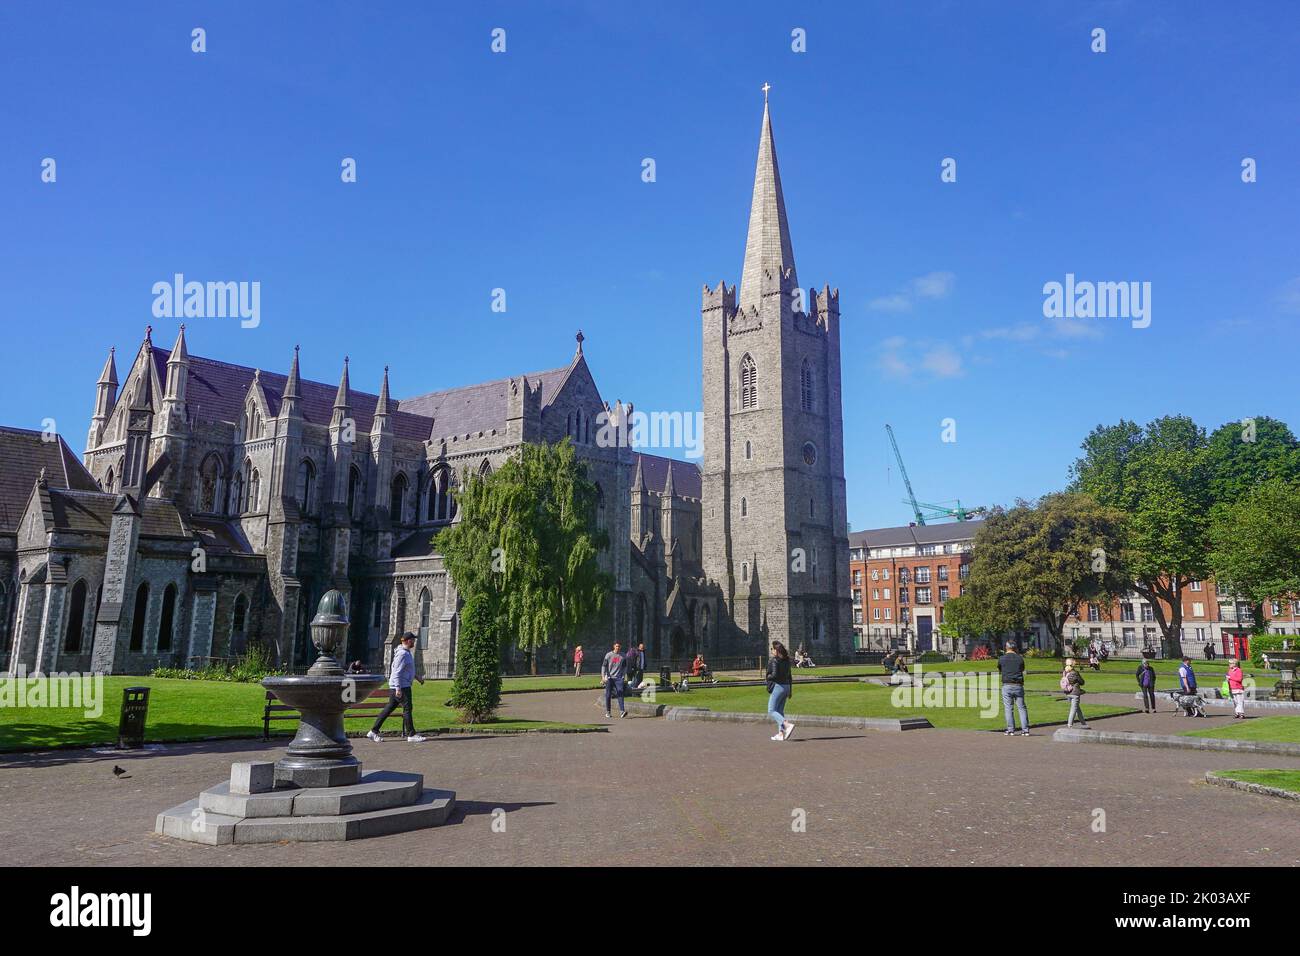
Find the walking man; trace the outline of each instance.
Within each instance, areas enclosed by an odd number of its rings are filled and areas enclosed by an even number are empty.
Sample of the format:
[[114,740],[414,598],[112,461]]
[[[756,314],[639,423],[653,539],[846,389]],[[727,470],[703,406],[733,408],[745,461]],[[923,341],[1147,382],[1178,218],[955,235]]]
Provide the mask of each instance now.
[[1195,694],[1197,689],[1197,682],[1190,657],[1184,656],[1179,671],[1180,682],[1182,691],[1187,694]]
[[[1005,647],[1005,652],[998,660],[998,668],[1001,679],[1001,689],[1006,727],[1005,734],[1029,736],[1028,727],[1029,723],[1025,697],[1024,680],[1024,659],[1016,651],[1014,643],[1008,643]],[[1013,712],[1013,703],[1018,711],[1021,729],[1017,734]]]
[[633,646],[626,655],[626,689],[633,692],[637,691],[643,675],[645,666],[644,662],[643,649]]
[[602,663],[601,676],[605,691],[604,697],[605,717],[611,718],[611,695],[617,695],[621,718],[626,716],[624,700],[624,682],[627,661],[621,652],[621,643],[615,642],[612,650],[605,655]]
[[418,743],[427,741],[424,736],[416,734],[413,720],[412,681],[417,679],[423,685],[425,680],[415,674],[415,663],[412,651],[417,639],[415,633],[407,631],[402,637],[401,642],[394,652],[389,676],[390,698],[366,736],[374,742],[382,742],[379,731],[385,720],[401,705],[403,709],[403,732],[408,742]]

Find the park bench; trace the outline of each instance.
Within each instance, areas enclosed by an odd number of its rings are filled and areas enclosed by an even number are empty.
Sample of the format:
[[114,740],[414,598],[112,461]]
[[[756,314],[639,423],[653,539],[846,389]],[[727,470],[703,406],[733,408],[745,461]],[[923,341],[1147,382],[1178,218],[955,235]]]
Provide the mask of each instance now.
[[[343,720],[367,718],[372,721],[386,705],[390,694],[389,688],[381,687],[370,692],[363,700],[351,704],[344,710]],[[278,702],[276,695],[268,689],[265,694],[265,704],[263,717],[264,733],[264,740],[269,740],[271,722],[279,720],[299,720],[301,715],[295,708]]]
[[686,685],[690,679],[700,683],[719,684],[719,679],[707,665],[699,675],[693,672],[694,664],[693,660],[679,667],[681,678],[678,682],[672,685],[674,690],[682,690]]

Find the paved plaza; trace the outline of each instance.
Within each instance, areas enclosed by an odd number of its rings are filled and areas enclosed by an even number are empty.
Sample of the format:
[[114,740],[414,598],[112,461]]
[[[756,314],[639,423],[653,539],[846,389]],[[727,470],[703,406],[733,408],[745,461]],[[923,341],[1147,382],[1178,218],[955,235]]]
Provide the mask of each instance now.
[[[1230,864],[1300,865],[1300,805],[1207,785],[1205,770],[1292,765],[1286,758],[1053,742],[1047,727],[1024,739],[977,731],[927,730],[898,733],[799,729],[788,743],[771,742],[767,726],[630,717],[611,720],[608,733],[436,737],[425,743],[355,741],[357,755],[371,768],[424,773],[427,786],[456,790],[459,804],[446,827],[350,843],[206,847],[154,835],[155,815],[225,778],[233,760],[273,759],[285,742],[242,741],[160,746],[127,754],[106,750],[74,750],[0,758],[0,790],[8,865],[329,865],[375,861],[429,865],[595,864],[1124,865]],[[602,719],[591,691],[507,695],[503,715],[585,722]],[[1190,719],[1136,714],[1093,722],[1096,728],[1172,733],[1193,727]],[[1106,812],[1106,833],[1091,832],[1095,808]],[[796,810],[806,811],[806,832],[792,831]],[[493,832],[494,809],[504,809],[505,832]],[[1096,702],[1124,702],[1119,695],[1096,694]],[[114,764],[130,775],[114,778]]]

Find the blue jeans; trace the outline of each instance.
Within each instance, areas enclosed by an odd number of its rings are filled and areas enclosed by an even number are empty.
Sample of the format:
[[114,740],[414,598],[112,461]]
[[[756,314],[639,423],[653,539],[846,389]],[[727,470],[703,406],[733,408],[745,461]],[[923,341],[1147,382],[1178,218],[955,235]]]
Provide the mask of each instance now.
[[622,677],[614,678],[610,677],[606,683],[604,696],[606,713],[610,712],[612,694],[617,696],[620,712],[625,712],[624,697],[624,680]]
[[783,726],[785,722],[784,707],[791,690],[789,685],[774,684],[769,699],[768,714],[775,722],[779,731],[783,730]]
[[1067,727],[1072,726],[1076,716],[1085,725],[1087,722],[1081,708],[1081,701],[1079,695],[1069,695],[1068,699],[1070,703],[1069,712],[1067,722]]
[[1008,731],[1015,731],[1015,722],[1013,718],[1013,700],[1019,712],[1021,728],[1027,731],[1029,723],[1025,698],[1024,685],[1015,683],[1004,683],[1001,689],[1006,727]]

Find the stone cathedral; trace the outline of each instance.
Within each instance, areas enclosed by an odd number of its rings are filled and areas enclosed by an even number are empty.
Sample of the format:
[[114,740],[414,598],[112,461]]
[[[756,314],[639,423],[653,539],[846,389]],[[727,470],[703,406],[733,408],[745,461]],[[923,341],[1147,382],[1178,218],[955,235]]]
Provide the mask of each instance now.
[[722,283],[703,292],[704,467],[597,441],[601,420],[629,415],[633,406],[603,399],[584,356],[582,333],[567,365],[464,387],[393,398],[386,368],[376,395],[352,388],[347,358],[329,383],[304,378],[297,348],[284,375],[191,354],[184,325],[169,350],[154,344],[148,330],[121,376],[112,349],[94,388],[94,413],[80,461],[60,436],[0,427],[0,642],[7,670],[129,673],[238,655],[256,640],[286,668],[308,663],[310,614],[324,591],[336,587],[348,596],[352,623],[347,658],[380,667],[393,636],[410,629],[419,635],[417,656],[426,676],[447,676],[455,669],[459,598],[431,539],[457,518],[456,489],[471,473],[488,474],[524,443],[572,440],[600,494],[596,519],[612,542],[600,560],[615,582],[611,598],[584,643],[601,652],[613,641],[645,642],[653,663],[678,665],[698,651],[710,658],[763,655],[773,638],[827,660],[852,653],[837,290],[803,293],[798,283],[769,112],[765,104],[740,290]]

